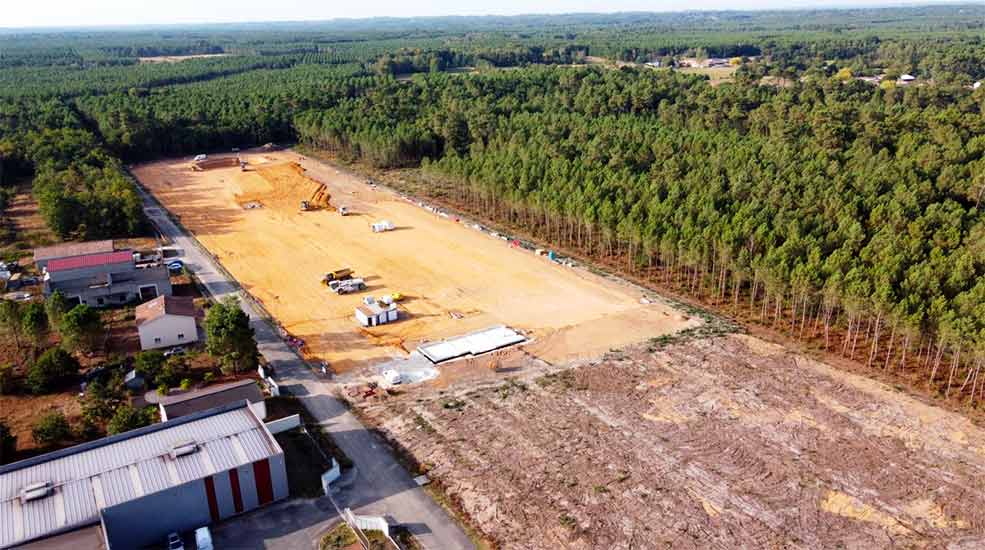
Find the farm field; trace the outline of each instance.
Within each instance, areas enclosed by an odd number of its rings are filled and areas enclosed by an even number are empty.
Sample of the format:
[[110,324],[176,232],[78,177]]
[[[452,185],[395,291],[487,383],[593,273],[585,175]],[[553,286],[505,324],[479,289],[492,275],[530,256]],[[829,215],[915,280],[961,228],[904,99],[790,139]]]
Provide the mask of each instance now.
[[[361,180],[289,151],[243,154],[249,169],[220,168],[194,173],[185,158],[135,166],[133,173],[188,228],[291,334],[304,340],[307,356],[327,361],[336,372],[346,372],[406,354],[422,341],[443,339],[501,323],[523,331],[533,340],[528,350],[550,363],[600,355],[611,348],[636,343],[700,323],[661,303],[641,304],[642,291],[625,283],[607,280],[583,270],[563,267],[451,219],[439,216],[388,191],[370,187]],[[402,319],[395,323],[363,330],[352,315],[363,296],[402,292]],[[319,282],[326,272],[343,267],[351,267],[368,285],[367,291],[340,297],[331,292]],[[300,212],[300,201],[310,197],[320,182],[327,184],[332,206],[347,206],[352,213],[344,218],[330,209]],[[370,224],[385,219],[395,223],[395,231],[372,233]]]
[[355,406],[390,439],[407,451],[436,484],[466,511],[476,525],[506,549],[683,548],[981,548],[985,543],[985,494],[979,488],[985,452],[985,432],[964,417],[911,398],[887,385],[841,371],[745,334],[684,341],[664,347],[634,346],[570,369],[453,386],[378,400],[356,400]]

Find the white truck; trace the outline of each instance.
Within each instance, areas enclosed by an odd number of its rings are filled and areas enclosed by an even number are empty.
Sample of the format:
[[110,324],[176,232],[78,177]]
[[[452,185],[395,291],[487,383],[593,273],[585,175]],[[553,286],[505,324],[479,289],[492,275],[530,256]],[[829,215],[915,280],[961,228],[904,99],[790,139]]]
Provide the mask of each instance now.
[[364,280],[359,278],[354,279],[334,280],[329,282],[328,285],[331,290],[341,295],[357,292],[365,289],[366,287]]

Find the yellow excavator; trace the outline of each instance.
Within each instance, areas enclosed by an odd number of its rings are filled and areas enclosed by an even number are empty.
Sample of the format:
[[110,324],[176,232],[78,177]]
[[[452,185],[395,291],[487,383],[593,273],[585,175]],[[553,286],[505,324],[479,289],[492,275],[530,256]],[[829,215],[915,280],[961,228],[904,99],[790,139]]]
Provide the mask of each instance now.
[[325,184],[319,184],[308,200],[301,201],[301,211],[310,211],[324,209],[329,209],[334,210],[330,203],[331,196]]

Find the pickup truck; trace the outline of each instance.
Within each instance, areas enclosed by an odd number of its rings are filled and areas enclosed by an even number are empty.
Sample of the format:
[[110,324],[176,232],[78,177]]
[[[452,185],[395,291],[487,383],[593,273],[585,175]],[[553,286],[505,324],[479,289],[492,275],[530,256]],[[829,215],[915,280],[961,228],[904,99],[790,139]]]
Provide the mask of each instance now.
[[363,279],[346,279],[344,280],[334,280],[329,282],[328,285],[331,290],[341,295],[357,292],[365,289],[366,287],[365,283]]

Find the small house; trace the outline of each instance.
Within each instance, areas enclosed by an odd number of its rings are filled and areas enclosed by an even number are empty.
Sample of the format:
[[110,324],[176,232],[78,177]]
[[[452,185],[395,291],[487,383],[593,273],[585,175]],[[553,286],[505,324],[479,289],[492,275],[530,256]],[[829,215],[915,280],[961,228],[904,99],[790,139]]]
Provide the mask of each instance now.
[[355,316],[358,322],[364,327],[368,327],[381,325],[396,321],[399,315],[397,305],[394,303],[381,305],[374,302],[355,307]]
[[191,343],[198,341],[198,331],[196,321],[196,311],[192,298],[188,297],[160,296],[136,307],[135,317],[141,346],[143,350],[162,348]]

